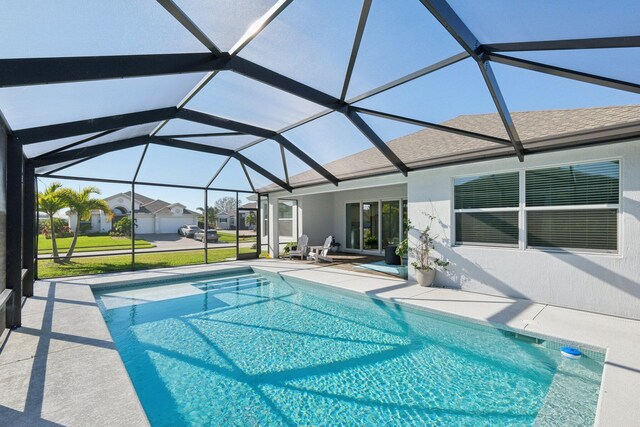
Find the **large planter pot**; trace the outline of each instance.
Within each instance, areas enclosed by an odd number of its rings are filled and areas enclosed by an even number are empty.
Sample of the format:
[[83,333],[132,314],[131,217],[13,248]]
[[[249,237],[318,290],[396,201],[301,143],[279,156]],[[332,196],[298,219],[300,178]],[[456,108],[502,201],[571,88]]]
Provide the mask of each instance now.
[[432,286],[435,278],[436,270],[434,269],[428,270],[424,270],[416,269],[415,272],[417,282],[421,286],[427,287]]

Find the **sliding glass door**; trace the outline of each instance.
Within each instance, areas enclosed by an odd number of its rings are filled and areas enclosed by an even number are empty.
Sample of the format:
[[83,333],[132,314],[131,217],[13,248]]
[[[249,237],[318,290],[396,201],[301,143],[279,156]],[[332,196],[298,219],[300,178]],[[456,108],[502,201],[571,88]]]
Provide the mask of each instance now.
[[364,202],[362,205],[363,229],[363,241],[365,250],[379,250],[379,210],[378,212],[379,202]]
[[381,230],[381,239],[382,249],[383,249],[392,244],[397,245],[400,240],[400,200],[394,200],[392,201],[383,201],[381,205],[381,217],[382,221]]
[[360,233],[360,203],[346,203],[346,236],[345,249],[361,249],[360,240],[361,235]]
[[403,224],[406,220],[406,201],[401,199],[385,200],[354,202],[346,203],[345,217],[346,223],[345,249],[372,252],[380,252],[389,245],[399,243],[404,233]]

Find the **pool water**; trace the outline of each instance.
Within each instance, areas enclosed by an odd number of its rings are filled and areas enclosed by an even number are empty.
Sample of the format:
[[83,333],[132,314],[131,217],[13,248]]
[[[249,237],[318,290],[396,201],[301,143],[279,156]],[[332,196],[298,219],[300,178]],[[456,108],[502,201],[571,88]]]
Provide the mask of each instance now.
[[515,339],[500,330],[445,318],[396,304],[307,283],[274,279],[247,271],[180,282],[96,290],[96,297],[117,347],[149,419],[153,426],[206,425],[270,426],[275,425],[349,425],[360,426],[419,425],[593,425],[603,364],[585,356],[580,360],[563,359],[557,346]]

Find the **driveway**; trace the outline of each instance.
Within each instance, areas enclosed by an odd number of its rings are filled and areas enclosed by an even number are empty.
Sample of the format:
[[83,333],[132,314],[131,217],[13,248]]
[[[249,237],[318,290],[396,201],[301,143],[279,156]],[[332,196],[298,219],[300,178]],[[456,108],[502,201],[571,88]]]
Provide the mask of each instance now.
[[[166,250],[189,249],[200,249],[204,246],[203,242],[198,241],[192,238],[187,238],[176,233],[171,233],[169,234],[136,234],[136,238],[145,240],[152,244],[156,245],[156,247],[148,250]],[[136,252],[143,252],[145,249],[137,249]]]

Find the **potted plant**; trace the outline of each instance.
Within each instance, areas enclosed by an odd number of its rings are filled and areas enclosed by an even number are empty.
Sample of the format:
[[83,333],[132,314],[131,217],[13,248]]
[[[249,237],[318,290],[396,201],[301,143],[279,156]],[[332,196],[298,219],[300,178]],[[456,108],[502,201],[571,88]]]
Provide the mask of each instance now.
[[450,263],[440,258],[431,259],[430,251],[435,248],[433,243],[436,236],[431,236],[431,230],[432,222],[437,217],[425,213],[429,221],[428,225],[423,229],[419,231],[419,236],[415,246],[407,250],[416,258],[412,265],[415,269],[416,277],[417,282],[422,286],[431,286],[435,279],[437,266],[446,269]]
[[286,256],[290,251],[291,250],[295,250],[297,247],[297,242],[289,242],[284,246],[283,251]]
[[338,252],[340,248],[341,244],[342,243],[336,242],[334,241],[332,245],[331,250],[333,252]]
[[[404,257],[408,251],[408,241],[407,236],[397,246],[395,252],[400,258],[401,265],[399,268],[399,272],[402,278],[408,278],[408,267],[404,263]],[[405,235],[406,236],[406,232]]]

